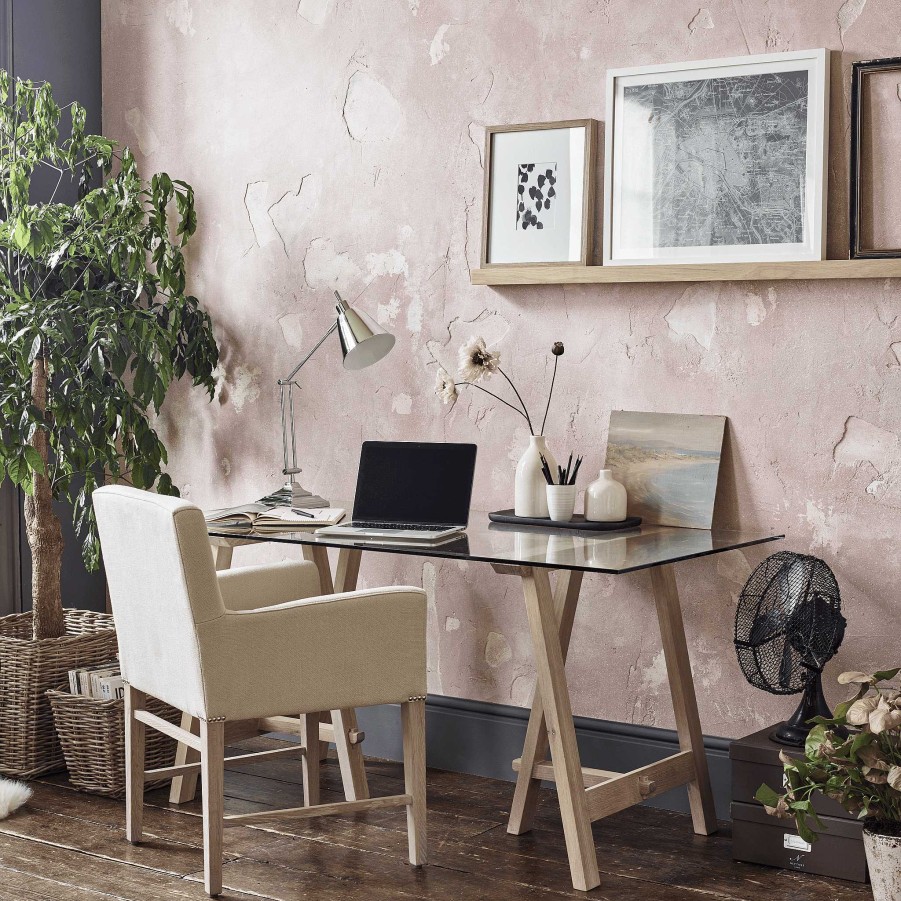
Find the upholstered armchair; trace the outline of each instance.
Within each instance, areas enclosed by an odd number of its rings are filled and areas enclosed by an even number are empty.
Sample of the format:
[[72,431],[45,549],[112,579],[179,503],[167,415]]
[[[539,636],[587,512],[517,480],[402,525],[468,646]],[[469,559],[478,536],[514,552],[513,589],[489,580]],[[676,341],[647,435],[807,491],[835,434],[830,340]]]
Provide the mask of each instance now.
[[[127,837],[133,844],[141,842],[144,778],[182,777],[200,771],[202,792],[205,887],[211,896],[222,891],[222,826],[278,817],[301,817],[395,806],[406,806],[410,863],[421,866],[426,860],[424,697],[426,693],[426,598],[420,588],[394,587],[320,596],[316,567],[302,562],[249,567],[216,574],[202,511],[185,501],[118,485],[95,490],[93,497],[126,686]],[[387,704],[401,703],[405,781],[405,794],[319,805],[319,711]],[[285,715],[300,716],[305,807],[223,817],[223,771],[231,758],[224,758],[225,723]],[[144,772],[144,735],[148,726],[170,735],[199,753],[200,761]],[[147,712],[146,696],[152,696],[200,720],[199,736]],[[260,753],[261,758],[299,750],[295,748]]]

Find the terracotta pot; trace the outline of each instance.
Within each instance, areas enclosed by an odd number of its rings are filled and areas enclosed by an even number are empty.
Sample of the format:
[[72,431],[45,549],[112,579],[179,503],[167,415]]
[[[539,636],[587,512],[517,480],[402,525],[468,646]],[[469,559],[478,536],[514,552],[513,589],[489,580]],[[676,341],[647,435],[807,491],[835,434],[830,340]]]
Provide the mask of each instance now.
[[874,901],[901,901],[901,835],[888,835],[873,830],[877,827],[865,825],[863,836],[865,850],[874,897]]

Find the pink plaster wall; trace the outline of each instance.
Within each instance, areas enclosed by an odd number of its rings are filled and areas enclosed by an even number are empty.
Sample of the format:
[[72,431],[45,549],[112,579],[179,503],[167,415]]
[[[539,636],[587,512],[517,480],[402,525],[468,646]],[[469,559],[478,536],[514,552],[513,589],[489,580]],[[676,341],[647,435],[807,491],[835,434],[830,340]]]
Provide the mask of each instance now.
[[[432,358],[453,362],[459,343],[474,333],[500,343],[504,361],[538,407],[548,376],[546,352],[554,338],[567,344],[548,432],[555,448],[584,450],[586,475],[600,466],[611,408],[727,414],[732,424],[718,518],[721,525],[785,530],[788,548],[821,554],[836,570],[846,601],[849,631],[833,672],[898,662],[901,388],[901,284],[893,281],[560,287],[493,290],[468,284],[479,254],[484,125],[592,116],[604,120],[604,78],[607,67],[824,46],[834,49],[829,244],[834,257],[845,250],[849,62],[898,53],[901,4],[896,0],[618,0],[455,1],[451,0],[287,0],[249,2],[103,0],[105,133],[132,145],[147,171],[165,169],[195,185],[200,226],[191,251],[191,287],[211,311],[224,352],[219,394],[211,405],[197,392],[175,390],[159,426],[170,448],[172,473],[187,496],[204,506],[246,501],[279,484],[280,456],[275,381],[329,325],[335,286],[398,334],[396,352],[372,370],[345,375],[333,346],[303,373],[301,443],[308,484],[333,497],[350,496],[362,438],[418,438],[475,441],[481,446],[476,494],[481,510],[510,505],[514,464],[526,434],[507,410],[472,392],[448,412],[432,393]],[[484,565],[399,559],[366,561],[363,582],[424,584],[430,595],[430,688],[444,694],[523,705],[534,681],[519,585]],[[669,727],[672,719],[647,574],[587,578],[569,668],[577,714]],[[765,549],[683,564],[680,580],[705,732],[735,737],[778,718],[789,705],[747,687],[735,663],[730,634],[736,594]]]

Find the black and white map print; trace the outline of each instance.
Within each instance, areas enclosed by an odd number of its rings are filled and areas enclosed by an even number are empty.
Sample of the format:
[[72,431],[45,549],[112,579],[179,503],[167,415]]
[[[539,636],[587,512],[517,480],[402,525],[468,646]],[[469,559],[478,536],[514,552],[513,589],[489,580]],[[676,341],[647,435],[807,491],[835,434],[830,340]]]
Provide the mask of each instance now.
[[627,158],[642,147],[646,163],[632,172],[651,173],[650,184],[628,184],[628,195],[650,195],[650,215],[630,217],[629,229],[653,234],[628,234],[625,240],[659,248],[731,245],[768,245],[804,242],[808,98],[808,72],[797,71],[631,86],[624,88],[624,169],[629,166]]
[[518,167],[518,186],[516,224],[518,229],[527,230],[531,227],[540,230],[554,227],[556,212],[556,202],[557,162],[547,162],[545,163],[521,163]]

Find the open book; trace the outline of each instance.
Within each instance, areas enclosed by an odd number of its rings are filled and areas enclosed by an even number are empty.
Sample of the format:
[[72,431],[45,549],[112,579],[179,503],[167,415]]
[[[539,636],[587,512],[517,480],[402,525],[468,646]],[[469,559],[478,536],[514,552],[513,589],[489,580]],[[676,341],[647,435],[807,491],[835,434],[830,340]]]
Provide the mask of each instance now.
[[341,508],[324,508],[312,509],[284,507],[272,507],[259,503],[233,507],[215,510],[205,513],[206,523],[211,531],[238,535],[253,531],[259,534],[267,534],[320,528],[324,526],[336,524],[342,520],[346,511]]

